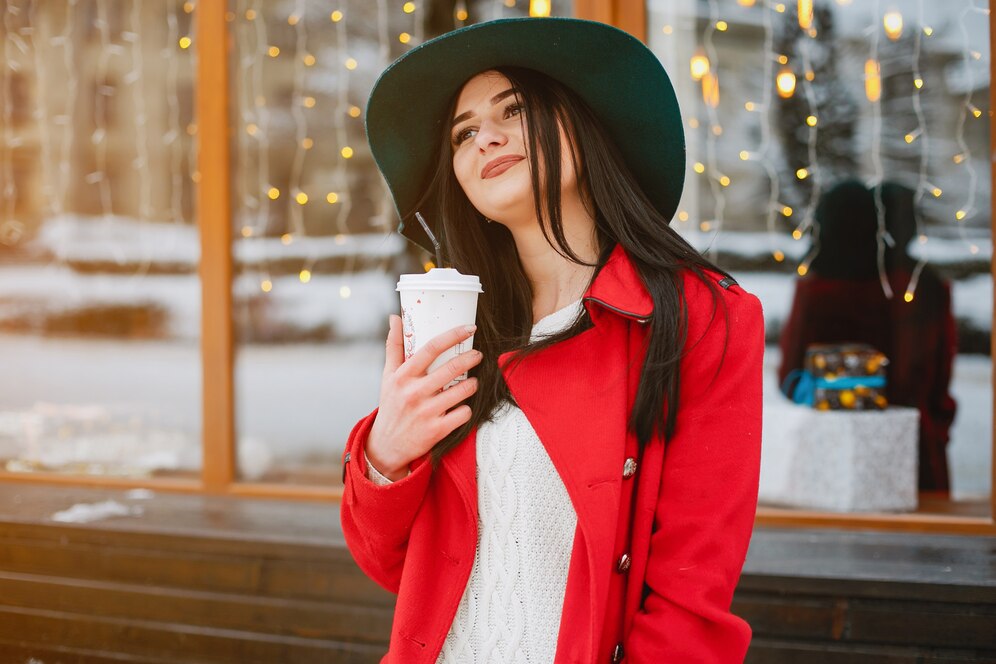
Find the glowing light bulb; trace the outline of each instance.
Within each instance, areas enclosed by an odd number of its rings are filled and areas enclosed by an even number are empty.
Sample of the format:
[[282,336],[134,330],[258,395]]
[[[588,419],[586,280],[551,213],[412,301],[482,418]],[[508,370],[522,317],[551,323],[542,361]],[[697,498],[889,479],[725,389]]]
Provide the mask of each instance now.
[[783,67],[776,76],[776,86],[780,97],[786,99],[793,97],[796,86],[796,77],[793,71],[787,67]]
[[263,292],[271,292],[273,285],[271,280],[265,279],[261,282],[260,287]]
[[931,192],[935,198],[939,198],[942,194],[942,190],[938,187],[934,187]]
[[180,38],[178,44],[181,49],[186,49],[190,47],[192,43],[192,41],[190,37],[185,36]]
[[742,161],[748,161],[750,157],[750,153],[745,150],[741,151],[740,150],[739,156]]
[[529,15],[532,17],[549,17],[551,13],[551,4],[550,0],[530,0],[529,7]]
[[707,232],[711,230],[711,223],[708,221],[704,221],[700,222],[700,230],[703,232]]
[[327,202],[330,204],[334,204],[338,202],[339,198],[338,194],[335,192],[329,192],[326,197]]
[[745,7],[753,7],[755,4],[755,0],[737,0],[739,5]]
[[183,11],[188,14],[193,12],[195,7],[193,2],[185,2],[183,6]]
[[718,31],[724,32],[728,30],[728,22],[720,20],[716,22],[716,26],[715,26]]
[[281,243],[286,246],[289,245],[293,242],[293,236],[289,233],[285,233],[281,235]]
[[335,10],[330,14],[330,18],[332,22],[338,22],[342,20],[343,16],[343,12],[339,10]]
[[801,168],[796,171],[796,176],[799,180],[803,180],[807,178],[809,174],[808,168]]
[[345,67],[350,70],[356,70],[358,62],[353,58],[348,58],[345,62]]
[[409,14],[413,13],[416,7],[414,2],[405,2],[402,8],[405,14]]
[[249,135],[254,136],[258,133],[258,126],[253,123],[247,124],[246,130]]
[[784,13],[786,8],[784,4],[782,3],[776,3],[775,8],[776,12],[780,13]]
[[673,28],[671,25],[667,24],[663,26],[662,30],[663,34],[667,35],[671,35],[673,32]]
[[865,86],[866,96],[870,102],[878,102],[881,96],[881,85],[880,64],[874,59],[868,59],[865,64]]
[[696,162],[693,166],[693,170],[697,173],[700,174],[704,173],[705,169],[705,165],[700,162]]
[[689,219],[689,215],[687,211],[682,210],[678,213],[678,217],[679,221],[685,222]]
[[698,81],[702,79],[710,70],[710,64],[708,58],[701,49],[691,58],[690,65],[690,72],[693,80]]
[[254,10],[250,9],[245,12],[245,18],[250,21],[254,20],[256,17],[256,13]]
[[306,269],[302,269],[299,274],[299,279],[302,283],[306,283],[310,282],[312,276],[310,271]]
[[712,108],[718,107],[720,96],[718,81],[717,77],[710,72],[704,75],[701,80],[703,99],[706,105]]
[[808,70],[805,74],[805,79],[810,82],[812,82],[815,78],[815,72],[812,70]]
[[798,0],[797,8],[798,12],[798,19],[800,27],[804,30],[810,30],[812,27],[814,13],[813,4],[813,0]]
[[270,46],[267,51],[268,55],[272,58],[279,56],[280,52],[279,47],[275,46]]
[[961,153],[960,153],[953,156],[952,159],[955,164],[961,164],[965,159],[965,155]]
[[892,41],[896,41],[901,37],[903,29],[903,18],[901,13],[897,11],[888,11],[883,17],[883,24],[887,37]]
[[313,108],[316,104],[316,98],[309,96],[307,96],[302,99],[302,104],[307,108]]
[[929,26],[924,26],[923,29],[924,35],[930,37],[933,33],[933,29]]
[[456,11],[456,17],[458,21],[466,21],[468,17],[468,12],[464,9],[460,9]]
[[966,211],[962,209],[959,209],[955,214],[955,218],[960,221],[965,219],[967,215]]
[[779,250],[774,250],[773,255],[774,259],[778,262],[783,262],[785,258],[785,256],[783,252]]
[[307,67],[313,66],[316,62],[316,57],[310,54],[308,54],[303,57],[303,62]]
[[352,157],[354,152],[352,148],[348,146],[344,146],[341,150],[340,153],[343,158],[348,159]]
[[343,299],[348,299],[351,294],[351,289],[347,286],[342,286],[340,289],[340,297]]
[[307,194],[303,192],[298,192],[295,197],[296,202],[301,205],[305,205],[309,201]]
[[296,14],[291,14],[293,15],[288,16],[288,24],[292,26],[296,26],[301,18]]
[[779,64],[786,65],[788,62],[788,58],[786,55],[782,54],[778,55],[776,59]]
[[792,238],[795,240],[801,240],[803,236],[802,232],[798,229],[794,229],[792,233]]
[[754,111],[756,107],[755,103],[751,101],[749,101],[745,103],[745,110],[750,111]]
[[252,228],[248,226],[243,226],[241,230],[241,234],[244,238],[248,238],[252,236]]
[[914,85],[917,89],[921,89],[922,88],[924,83],[923,82],[922,78],[916,78],[914,81]]
[[724,175],[719,178],[719,182],[721,186],[726,187],[730,185],[731,181],[729,177]]
[[908,303],[913,301],[914,297],[914,293],[911,291],[907,290],[904,295],[904,301]]
[[362,112],[359,107],[354,105],[349,108],[348,113],[351,117],[356,118],[360,117]]
[[[721,125],[713,125],[711,128],[712,133],[716,136],[718,136],[722,135],[723,131],[723,129]],[[718,100],[717,98],[717,102],[718,104]]]
[[280,195],[280,190],[275,187],[270,187],[267,192],[267,196],[272,200],[277,200]]
[[806,119],[806,124],[811,127],[815,127],[817,125],[818,121],[817,117],[813,115],[809,115]]
[[782,214],[786,217],[790,217],[793,213],[793,208],[790,208],[792,207],[785,205],[787,206],[783,206],[782,211],[781,209]]
[[401,43],[405,44],[409,43],[411,39],[411,35],[406,32],[400,33],[398,38]]
[[309,137],[305,137],[307,138],[302,139],[301,144],[302,148],[306,150],[310,150],[314,144],[314,140]]
[[797,272],[799,276],[805,276],[808,272],[809,267],[805,264],[800,264],[797,268]]

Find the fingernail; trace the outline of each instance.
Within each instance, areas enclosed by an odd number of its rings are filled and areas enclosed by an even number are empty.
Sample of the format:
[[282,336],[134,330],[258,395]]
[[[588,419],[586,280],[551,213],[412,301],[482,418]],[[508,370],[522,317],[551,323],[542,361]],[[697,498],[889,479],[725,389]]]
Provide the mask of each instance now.
[[476,331],[477,327],[476,325],[467,325],[469,326],[465,326],[465,329],[468,334],[472,334]]

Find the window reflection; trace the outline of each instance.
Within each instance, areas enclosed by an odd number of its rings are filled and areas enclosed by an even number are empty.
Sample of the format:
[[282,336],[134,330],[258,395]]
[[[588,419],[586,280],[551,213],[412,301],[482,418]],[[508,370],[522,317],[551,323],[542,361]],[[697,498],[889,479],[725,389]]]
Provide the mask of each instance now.
[[[236,276],[233,293],[237,340],[236,377],[236,412],[240,478],[252,481],[329,485],[341,481],[340,456],[351,426],[375,407],[378,396],[388,315],[398,310],[395,288],[399,273],[420,270],[424,260],[392,232],[397,222],[393,205],[368,150],[363,129],[363,106],[378,75],[394,58],[436,34],[467,24],[495,18],[529,15],[529,0],[433,1],[410,3],[345,2],[331,9],[317,3],[268,3],[257,0],[232,0],[229,17],[234,46],[232,64],[233,248]],[[570,2],[552,2],[552,15],[571,15]]]
[[0,223],[0,460],[7,471],[73,473],[134,477],[189,476],[200,471],[199,243],[193,206],[196,122],[192,107],[195,46],[179,44],[192,33],[193,14],[181,2],[149,3],[115,0],[94,0],[76,3],[7,3],[3,8],[0,60],[0,180],[3,188]]
[[[824,477],[846,471],[855,482],[863,472],[872,483],[890,468],[870,471],[866,463],[831,469],[830,463],[849,442],[846,416],[823,446],[823,457],[799,457],[801,442],[791,419],[827,424],[781,396],[776,372],[781,362],[778,342],[791,310],[797,280],[809,284],[820,257],[818,204],[829,190],[850,177],[871,188],[889,180],[913,191],[915,224],[907,276],[934,273],[949,283],[957,340],[950,389],[957,406],[946,455],[950,473],[950,502],[942,491],[919,494],[919,510],[989,515],[992,446],[990,341],[992,320],[989,136],[989,34],[985,3],[959,2],[942,7],[908,0],[877,9],[870,3],[818,2],[802,17],[793,3],[750,3],[731,0],[668,2],[648,1],[648,41],[672,75],[684,115],[688,153],[685,193],[674,222],[681,232],[763,299],[768,334],[766,406],[762,499],[771,505],[851,511],[875,509],[870,498],[849,507],[835,506],[830,491],[822,496],[811,486],[798,488],[791,497],[781,490],[801,479],[800,467],[811,463]],[[873,261],[893,250],[895,239],[885,231],[884,216],[877,213],[869,245],[843,247],[845,264],[869,254]],[[916,278],[889,287],[900,305],[916,297]],[[857,452],[868,452],[870,433],[854,441]],[[859,215],[844,213],[847,224]]]

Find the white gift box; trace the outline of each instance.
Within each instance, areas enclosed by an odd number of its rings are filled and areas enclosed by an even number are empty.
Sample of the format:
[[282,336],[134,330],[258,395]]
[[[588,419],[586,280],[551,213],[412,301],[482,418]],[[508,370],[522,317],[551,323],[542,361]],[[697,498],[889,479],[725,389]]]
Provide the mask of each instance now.
[[917,508],[919,412],[914,408],[892,407],[882,411],[819,411],[783,400],[765,402],[764,412],[759,502],[768,505],[840,512],[911,511]]

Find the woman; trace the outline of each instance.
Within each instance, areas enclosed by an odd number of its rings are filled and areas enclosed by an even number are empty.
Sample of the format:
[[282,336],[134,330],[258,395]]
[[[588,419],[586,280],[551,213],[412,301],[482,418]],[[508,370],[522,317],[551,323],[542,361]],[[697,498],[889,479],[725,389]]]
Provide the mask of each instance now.
[[[435,224],[449,263],[463,273],[479,275],[484,286],[475,329],[454,329],[403,362],[400,320],[392,316],[379,409],[356,425],[346,445],[341,515],[346,541],[363,571],[398,597],[387,662],[741,662],[750,639],[750,628],[728,610],[751,535],[758,483],[763,329],[759,302],[703,259],[667,225],[680,197],[684,167],[683,133],[673,90],[656,57],[637,40],[604,24],[570,19],[506,19],[461,29],[415,48],[388,68],[373,89],[367,111],[368,139],[403,220],[401,231],[426,247],[426,238],[412,221],[417,210]],[[426,369],[439,352],[475,334],[475,348],[426,375]],[[468,369],[473,377],[445,391],[440,388]]]

